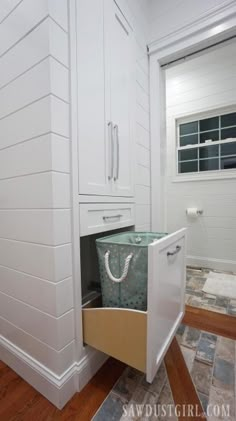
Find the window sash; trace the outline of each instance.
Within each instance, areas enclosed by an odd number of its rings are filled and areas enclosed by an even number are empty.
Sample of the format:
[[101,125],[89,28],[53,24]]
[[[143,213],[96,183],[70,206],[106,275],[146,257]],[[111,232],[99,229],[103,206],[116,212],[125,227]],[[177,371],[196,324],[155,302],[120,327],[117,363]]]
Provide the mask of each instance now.
[[[236,129],[235,118],[235,109],[216,115],[212,113],[205,113],[204,117],[193,119],[188,118],[177,121],[176,134],[177,134],[176,149],[176,173],[181,176],[192,175],[198,175],[204,172],[224,172],[230,169],[224,166],[224,160],[236,159],[235,147],[230,147],[230,144],[236,144],[236,137],[235,133]],[[201,122],[211,118],[219,119],[213,125],[209,123],[200,130]],[[187,131],[192,129],[195,131],[191,133],[179,134],[187,130],[181,130],[182,125],[190,124],[191,123],[196,125],[192,127],[189,127]],[[234,113],[233,119],[223,122],[221,118]],[[190,165],[192,162],[193,171],[188,171],[186,166]],[[223,137],[222,130],[231,128],[231,132],[225,132]],[[228,152],[227,156],[222,154],[222,148],[224,152]],[[230,136],[225,139],[221,139],[227,134]],[[220,145],[228,144],[229,148]],[[203,148],[208,148],[205,153]],[[227,123],[232,123],[228,127]],[[204,164],[207,160],[209,164]],[[235,171],[236,167],[231,169]],[[190,144],[183,145],[188,142]],[[192,144],[191,142],[198,142]],[[235,137],[229,137],[233,135]]]
[[[211,172],[224,173],[230,170],[228,168],[221,168],[222,164],[221,160],[229,158],[235,158],[236,154],[222,155],[221,150],[221,145],[232,143],[230,144],[236,144],[236,138],[229,138],[223,140],[215,141],[204,143],[200,143],[192,145],[182,146],[183,147],[178,146],[176,149],[177,167],[177,172],[178,176],[185,177],[189,175],[198,175],[205,173],[213,173]],[[218,146],[218,156],[211,156],[203,158],[200,158],[200,148],[206,148],[212,146]],[[183,151],[194,150],[198,150],[197,159],[183,160],[179,159],[179,151]],[[201,170],[200,165],[201,167],[201,162],[215,160],[217,159],[219,163],[217,169]],[[183,172],[180,171],[180,165],[186,163],[190,163],[195,161],[197,164],[197,170],[193,171]],[[231,171],[235,171],[236,169],[232,167]]]
[[236,142],[236,138],[227,138],[229,139],[224,139],[222,140],[209,142],[203,143],[198,143],[193,145],[179,146],[179,144],[178,143],[177,150],[179,151],[183,150],[194,149],[198,148],[207,147],[215,145],[219,145],[227,143],[232,143]]
[[[226,129],[235,128],[236,126],[236,125],[234,125],[225,127],[219,126],[218,128],[212,129],[207,130],[203,131],[198,130],[197,132],[194,132],[187,134],[180,135],[179,133],[179,139],[181,136],[181,138],[193,135],[196,135],[200,133],[203,134],[201,133],[206,133],[211,132],[218,131]],[[185,123],[180,123],[179,126],[182,124],[183,124]]]

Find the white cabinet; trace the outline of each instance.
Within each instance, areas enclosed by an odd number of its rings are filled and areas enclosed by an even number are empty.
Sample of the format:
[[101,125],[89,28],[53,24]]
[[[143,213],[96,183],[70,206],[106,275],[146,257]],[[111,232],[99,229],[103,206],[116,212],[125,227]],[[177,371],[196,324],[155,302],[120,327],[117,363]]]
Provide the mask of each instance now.
[[134,90],[133,88],[135,79],[134,68],[134,47],[132,30],[127,22],[113,1],[110,1],[106,10],[107,32],[106,55],[106,65],[107,71],[106,84],[106,103],[111,105],[106,107],[107,117],[107,122],[111,121],[113,125],[113,152],[114,156],[113,169],[112,193],[121,196],[128,196],[132,195],[132,176],[134,148],[132,143],[133,125],[133,110]]
[[148,382],[152,381],[184,315],[185,273],[185,251],[186,229],[182,229],[150,244],[148,248],[148,300],[146,312],[137,310],[114,308],[83,308],[83,324],[84,342],[99,350],[120,360],[146,373],[146,378]]
[[79,0],[77,10],[77,45],[78,79],[78,143],[79,177],[79,195],[100,195],[133,197],[133,119],[134,83],[135,79],[134,70],[134,52],[133,31],[113,0],[88,0],[84,1]]
[[92,194],[105,195],[109,194],[110,188],[110,183],[108,179],[109,164],[108,149],[108,131],[105,122],[105,89],[104,66],[104,17],[103,2],[98,0],[79,0],[77,3],[77,66],[78,76],[77,80],[78,92],[78,128],[79,194]]

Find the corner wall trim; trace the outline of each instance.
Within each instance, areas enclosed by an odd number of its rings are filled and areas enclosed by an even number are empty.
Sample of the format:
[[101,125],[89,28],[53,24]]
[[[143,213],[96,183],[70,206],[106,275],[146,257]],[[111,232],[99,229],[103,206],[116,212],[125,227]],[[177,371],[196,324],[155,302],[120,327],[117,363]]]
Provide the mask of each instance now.
[[108,359],[106,355],[94,350],[90,350],[81,360],[72,364],[68,369],[63,372],[60,376],[50,370],[45,366],[8,340],[2,336],[0,336],[0,354],[1,360],[11,368],[26,381],[56,406],[57,408],[62,409],[63,407],[74,394],[82,389],[96,372],[104,363]]

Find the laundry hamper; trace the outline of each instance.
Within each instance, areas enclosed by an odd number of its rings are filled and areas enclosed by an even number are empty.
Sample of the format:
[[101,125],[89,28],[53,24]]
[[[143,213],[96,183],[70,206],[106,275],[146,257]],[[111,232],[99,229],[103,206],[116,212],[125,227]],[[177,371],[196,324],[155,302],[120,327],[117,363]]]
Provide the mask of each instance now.
[[103,307],[114,307],[136,309],[146,311],[147,307],[147,285],[148,253],[148,245],[154,241],[164,237],[167,233],[133,232],[129,231],[114,235],[101,238],[96,240],[97,250],[98,254],[100,275]]

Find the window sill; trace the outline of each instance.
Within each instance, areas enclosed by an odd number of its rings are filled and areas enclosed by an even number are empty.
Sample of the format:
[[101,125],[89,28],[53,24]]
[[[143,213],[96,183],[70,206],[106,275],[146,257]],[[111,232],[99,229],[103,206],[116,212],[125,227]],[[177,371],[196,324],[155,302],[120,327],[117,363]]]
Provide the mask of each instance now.
[[227,173],[223,171],[225,170],[217,171],[211,171],[211,174],[204,174],[198,173],[190,175],[179,174],[172,178],[172,182],[174,183],[185,182],[200,181],[219,180],[228,179],[232,179],[236,178],[236,168],[234,171],[230,171],[230,173],[227,169]]

